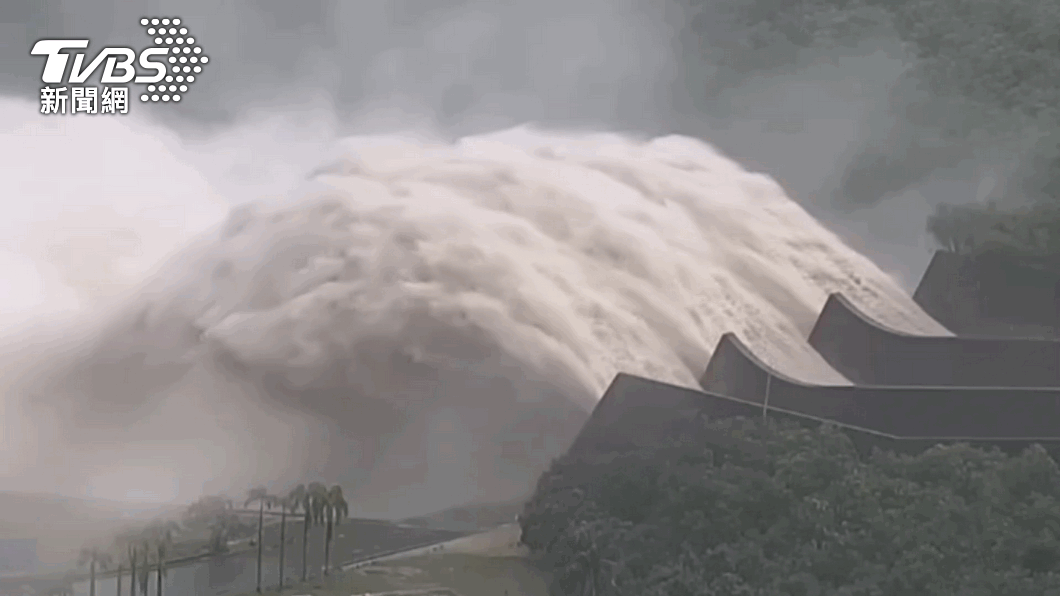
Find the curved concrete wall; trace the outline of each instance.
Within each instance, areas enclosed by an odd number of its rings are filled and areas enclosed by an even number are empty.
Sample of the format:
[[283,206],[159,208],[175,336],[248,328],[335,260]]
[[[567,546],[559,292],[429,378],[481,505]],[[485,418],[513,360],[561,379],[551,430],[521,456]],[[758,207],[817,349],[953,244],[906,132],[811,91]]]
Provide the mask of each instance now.
[[763,402],[769,381],[769,376],[766,366],[747,350],[742,345],[733,334],[727,333],[721,337],[699,382],[701,387],[706,391],[759,404]]
[[[728,361],[712,370],[739,372],[742,376],[729,377],[720,382],[714,374],[704,374],[700,381],[704,390],[725,395],[754,403],[764,403],[767,409],[775,408],[903,438],[928,437],[958,437],[972,439],[1012,438],[1031,439],[1060,435],[1060,388],[864,386],[814,386],[798,382],[765,365],[731,332],[722,337],[715,355]],[[766,393],[762,377],[770,378]]]
[[620,373],[615,377],[570,448],[569,453],[580,454],[618,452],[628,451],[642,445],[659,445],[668,437],[681,432],[704,412],[712,418],[725,418],[737,416],[761,415],[761,407],[722,397],[711,400],[709,404],[703,401],[706,394],[696,390]]
[[[702,416],[712,419],[762,416],[762,408],[760,404],[708,392],[699,391],[620,373],[613,381],[568,451],[568,455],[591,461],[595,456],[632,451],[644,445],[662,445],[671,437],[691,431],[698,432],[694,422]],[[917,452],[940,443],[965,442],[981,446],[997,446],[1008,452],[1016,452],[1038,442],[1055,452],[1060,446],[1060,436],[974,438],[946,436],[923,436],[907,438],[809,415],[784,408],[770,407],[767,415],[810,426],[829,422],[844,430],[862,453],[869,453],[874,447],[903,452]],[[720,435],[703,437],[707,443],[725,447],[734,447],[733,438]]]
[[[622,374],[616,377],[567,452],[575,455],[604,454],[662,442],[677,433],[702,432],[695,424],[702,415],[712,418],[771,416],[813,425],[828,422],[843,428],[863,452],[876,447],[913,452],[941,443],[957,441],[1015,451],[1038,442],[1060,455],[1060,341],[1023,339],[1027,337],[1059,337],[1060,323],[1058,295],[1060,276],[1029,262],[980,257],[974,259],[940,251],[934,257],[913,299],[929,314],[957,334],[986,334],[1011,337],[933,337],[908,335],[875,322],[840,295],[830,296],[810,336],[810,344],[838,371],[857,384],[821,386],[800,382],[763,363],[733,333],[723,335],[700,381],[703,392]],[[710,444],[731,443],[731,438],[705,437]]]
[[908,386],[1060,387],[1060,341],[1041,339],[949,337],[915,336],[890,329],[868,317],[841,294],[832,294],[828,299],[809,337],[809,343],[837,370],[856,384]]
[[996,255],[969,256],[943,251],[936,251],[913,296],[914,300],[927,313],[958,335],[992,335],[1014,337],[1060,337],[1060,272],[1055,264],[1037,260]]

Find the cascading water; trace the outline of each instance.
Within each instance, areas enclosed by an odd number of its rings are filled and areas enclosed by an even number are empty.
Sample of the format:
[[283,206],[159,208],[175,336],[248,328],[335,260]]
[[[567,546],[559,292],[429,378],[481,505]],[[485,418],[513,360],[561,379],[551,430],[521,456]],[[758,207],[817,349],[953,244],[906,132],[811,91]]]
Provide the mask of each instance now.
[[[882,323],[916,333],[946,333],[915,306],[895,281],[820,225],[766,176],[745,171],[701,141],[677,136],[641,141],[617,135],[564,134],[521,128],[444,143],[397,136],[341,139],[318,165],[300,170],[276,157],[292,152],[279,143],[263,170],[292,168],[305,178],[262,200],[213,183],[190,149],[143,122],[117,119],[24,120],[32,108],[19,104],[5,137],[7,196],[15,196],[0,255],[10,290],[0,300],[0,320],[10,325],[47,316],[51,327],[31,326],[10,342],[4,380],[6,476],[16,485],[91,493],[93,487],[150,484],[158,498],[194,499],[198,492],[324,478],[349,482],[355,514],[411,514],[470,500],[499,500],[520,495],[572,436],[617,371],[693,386],[720,335],[733,330],[765,360],[798,378],[821,383],[845,383],[804,341],[829,292],[841,291]],[[223,156],[262,151],[267,138],[229,138]],[[86,156],[100,142],[113,151],[110,157]]]

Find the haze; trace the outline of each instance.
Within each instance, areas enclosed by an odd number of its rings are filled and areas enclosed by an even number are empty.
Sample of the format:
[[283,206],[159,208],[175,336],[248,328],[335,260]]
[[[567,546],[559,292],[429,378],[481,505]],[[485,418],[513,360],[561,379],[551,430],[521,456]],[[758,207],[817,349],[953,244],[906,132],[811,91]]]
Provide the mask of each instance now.
[[[205,492],[241,492],[254,483],[285,485],[323,476],[355,486],[354,514],[396,516],[427,512],[465,501],[517,498],[571,435],[615,372],[621,370],[690,385],[723,331],[742,331],[774,358],[790,358],[813,376],[813,362],[784,350],[785,340],[805,332],[828,292],[842,287],[895,325],[918,326],[901,291],[918,278],[930,254],[922,223],[935,202],[984,199],[1003,190],[1021,146],[960,145],[901,115],[910,104],[944,112],[946,103],[916,91],[897,43],[883,38],[831,56],[804,52],[788,63],[733,64],[725,58],[742,33],[727,23],[720,4],[705,30],[692,35],[685,6],[610,1],[291,3],[275,2],[8,2],[0,13],[3,48],[0,237],[0,323],[5,331],[2,413],[4,488],[124,501],[187,502]],[[108,45],[143,45],[137,20],[146,13],[179,15],[195,32],[212,63],[180,105],[133,105],[129,117],[44,117],[37,114],[42,61],[27,54],[35,38],[84,36]],[[912,156],[885,173],[864,165],[879,153]],[[534,127],[489,135],[528,122]]]

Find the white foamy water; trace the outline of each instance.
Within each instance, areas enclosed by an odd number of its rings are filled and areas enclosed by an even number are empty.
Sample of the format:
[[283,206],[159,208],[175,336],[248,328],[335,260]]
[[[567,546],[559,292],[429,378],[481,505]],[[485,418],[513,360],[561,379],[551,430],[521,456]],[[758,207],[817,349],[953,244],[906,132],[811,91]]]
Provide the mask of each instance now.
[[[351,319],[351,329],[337,328],[317,304],[338,302],[345,312],[383,312],[380,321],[404,320],[420,308],[449,329],[467,326],[485,332],[496,346],[536,371],[559,371],[592,396],[598,396],[618,370],[692,386],[722,332],[735,331],[771,364],[810,381],[842,381],[803,341],[828,293],[840,290],[884,323],[917,333],[945,333],[887,276],[812,219],[769,178],[746,172],[701,142],[678,136],[638,143],[612,135],[573,137],[519,129],[460,141],[454,146],[434,146],[382,140],[349,140],[350,156],[316,172],[317,183],[289,205],[250,216],[242,234],[255,239],[276,232],[323,239],[306,265],[284,283],[282,324],[297,330],[279,350],[258,351],[250,346],[277,346],[258,335],[282,323],[249,317],[218,330],[212,337],[252,360],[297,353],[283,362],[290,371],[329,363],[321,343],[343,344],[364,329],[364,318]],[[446,360],[446,348],[417,338],[407,346],[427,360]]]
[[[588,410],[618,371],[694,387],[722,333],[734,331],[763,359],[793,377],[816,383],[846,383],[804,341],[829,293],[840,291],[883,324],[914,333],[945,334],[885,273],[821,226],[766,176],[746,172],[703,142],[677,136],[640,141],[613,135],[574,135],[515,129],[446,144],[390,137],[344,139],[302,183],[275,191],[284,198],[257,202],[203,173],[204,158],[142,122],[83,118],[65,126],[64,138],[3,136],[4,151],[30,163],[48,154],[71,158],[70,138],[87,146],[102,134],[148,169],[128,177],[120,160],[97,164],[87,186],[55,164],[22,175],[9,163],[7,173],[20,181],[6,191],[54,206],[24,219],[62,236],[64,251],[36,249],[43,237],[22,226],[8,231],[9,259],[0,264],[37,285],[0,298],[9,315],[33,301],[103,324],[52,348],[46,374],[24,376],[4,400],[15,404],[15,393],[52,406],[63,432],[35,429],[3,444],[8,453],[37,440],[38,460],[59,469],[97,465],[96,478],[123,478],[116,436],[137,448],[136,469],[156,453],[161,467],[182,478],[182,488],[129,487],[138,495],[164,491],[187,498],[211,483],[285,479],[353,467],[365,507],[415,508],[429,489],[437,502],[516,495],[570,434],[574,412]],[[245,151],[264,172],[291,167],[282,141],[229,135],[208,146],[229,157]],[[76,458],[64,447],[40,448],[42,437],[83,446]],[[73,231],[56,232],[58,217],[89,222]],[[107,305],[123,295],[118,310],[91,310],[89,297]],[[182,223],[166,226],[158,213],[185,213]],[[30,122],[27,104],[4,108]],[[217,196],[240,206],[225,216]],[[319,419],[333,424],[330,434],[319,432]],[[89,449],[103,438],[109,437],[108,449]]]

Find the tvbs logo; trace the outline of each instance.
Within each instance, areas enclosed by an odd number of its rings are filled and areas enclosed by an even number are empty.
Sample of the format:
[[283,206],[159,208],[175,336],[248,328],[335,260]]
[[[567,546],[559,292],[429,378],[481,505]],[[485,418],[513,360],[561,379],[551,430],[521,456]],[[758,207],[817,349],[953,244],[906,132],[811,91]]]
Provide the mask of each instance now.
[[[32,55],[47,56],[42,77],[43,83],[54,84],[66,82],[74,84],[82,84],[94,73],[105,60],[106,65],[100,79],[101,84],[124,84],[134,80],[138,84],[156,83],[163,80],[168,69],[162,57],[170,53],[168,48],[148,48],[140,51],[138,62],[143,69],[155,71],[153,75],[137,75],[132,63],[138,57],[130,47],[107,47],[100,51],[87,67],[83,67],[86,54],[80,53],[75,54],[73,68],[67,79],[66,77],[69,55],[61,51],[72,49],[86,49],[91,40],[83,39],[45,39],[37,42],[30,51]],[[120,74],[115,73],[115,69],[120,69]],[[151,59],[159,56],[158,60]]]
[[[147,35],[154,40],[154,45],[138,52],[129,47],[104,47],[89,61],[86,53],[70,51],[87,49],[91,42],[87,39],[44,39],[36,42],[30,51],[31,55],[46,57],[41,81],[46,84],[41,93],[42,113],[66,113],[66,100],[70,98],[73,105],[70,113],[98,113],[95,104],[97,99],[105,99],[102,113],[114,113],[116,104],[122,106],[121,113],[127,112],[128,87],[107,87],[107,85],[146,84],[146,92],[139,96],[142,102],[178,102],[209,60],[178,18],[156,18],[142,18],[139,23],[146,28]],[[102,67],[99,81],[103,86],[101,94],[97,88],[81,86]],[[71,87],[51,87],[69,82]],[[71,69],[69,62],[72,55],[74,59]]]

